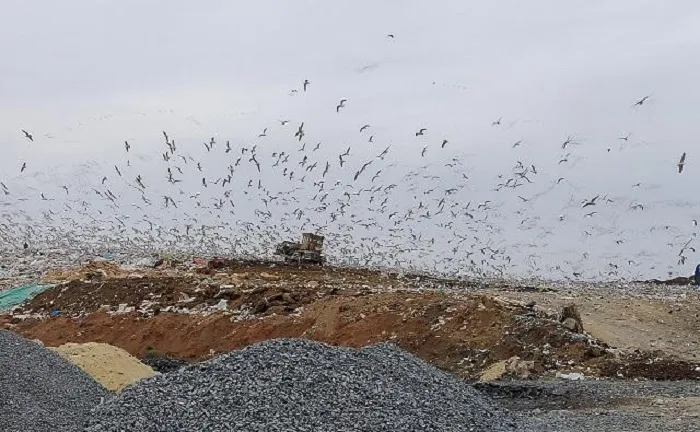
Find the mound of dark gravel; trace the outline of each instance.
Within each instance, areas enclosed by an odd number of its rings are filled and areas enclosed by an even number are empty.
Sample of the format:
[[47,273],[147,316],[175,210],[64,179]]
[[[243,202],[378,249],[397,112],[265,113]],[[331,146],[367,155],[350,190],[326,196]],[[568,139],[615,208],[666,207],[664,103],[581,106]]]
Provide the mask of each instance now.
[[[382,344],[362,349],[341,348],[305,340],[279,339],[265,342],[160,376],[149,378],[125,389],[117,396],[94,410],[87,429],[91,432],[132,430],[147,431],[325,431],[504,431],[519,430],[515,416],[495,407],[473,388],[392,345]],[[521,423],[522,430],[532,430]]]
[[153,352],[147,352],[141,360],[143,363],[149,366],[155,371],[162,373],[169,373],[177,370],[189,364],[189,363],[183,360],[177,359],[171,356]]
[[82,431],[89,411],[109,396],[108,392],[76,366],[62,359],[58,354],[16,334],[5,330],[0,330],[0,431],[47,432],[61,432]]

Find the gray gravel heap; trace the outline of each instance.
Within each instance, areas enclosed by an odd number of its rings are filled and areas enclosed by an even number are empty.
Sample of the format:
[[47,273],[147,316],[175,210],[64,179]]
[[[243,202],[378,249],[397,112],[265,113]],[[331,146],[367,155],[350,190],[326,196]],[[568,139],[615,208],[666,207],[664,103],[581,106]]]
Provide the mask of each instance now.
[[0,330],[0,431],[44,432],[60,432],[83,431],[86,417],[93,408],[110,395],[101,386],[76,366],[64,360],[60,356],[37,343],[5,330]]
[[167,373],[175,371],[189,364],[189,363],[183,360],[177,359],[168,355],[157,353],[148,353],[140,360],[145,364],[151,367],[155,371],[162,373]]
[[[361,349],[342,348],[305,340],[291,339],[277,339],[255,345],[167,374],[146,379],[125,389],[116,397],[95,409],[89,423],[88,432],[133,430],[144,431],[322,431],[326,432],[345,431],[517,431],[515,415],[496,408],[470,386],[390,344],[381,344]],[[522,430],[532,430],[521,423]]]

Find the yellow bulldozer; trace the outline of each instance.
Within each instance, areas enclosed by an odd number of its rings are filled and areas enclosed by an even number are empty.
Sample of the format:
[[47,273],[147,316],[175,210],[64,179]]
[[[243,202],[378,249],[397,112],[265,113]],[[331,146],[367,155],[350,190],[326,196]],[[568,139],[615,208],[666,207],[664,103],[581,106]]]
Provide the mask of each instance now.
[[275,254],[283,257],[285,262],[290,264],[295,263],[299,265],[304,264],[315,264],[321,266],[325,264],[325,258],[322,253],[323,244],[324,240],[324,236],[308,233],[303,233],[301,243],[297,243],[289,241],[284,241],[276,246]]

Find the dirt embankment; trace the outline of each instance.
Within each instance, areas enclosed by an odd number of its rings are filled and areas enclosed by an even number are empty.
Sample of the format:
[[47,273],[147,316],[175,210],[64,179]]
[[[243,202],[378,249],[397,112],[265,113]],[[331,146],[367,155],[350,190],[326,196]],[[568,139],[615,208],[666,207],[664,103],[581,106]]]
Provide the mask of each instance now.
[[[700,377],[695,363],[652,352],[621,353],[611,349],[603,341],[565,329],[550,312],[502,294],[463,294],[464,289],[436,291],[422,287],[438,284],[440,280],[364,270],[301,268],[256,264],[248,266],[237,264],[205,267],[193,271],[130,277],[108,278],[99,273],[88,280],[74,280],[46,291],[10,315],[0,318],[0,324],[52,346],[70,342],[103,342],[120,347],[141,359],[147,352],[156,352],[191,361],[200,360],[266,339],[282,337],[304,337],[340,345],[361,346],[389,340],[424,359],[464,378],[474,378],[491,364],[517,356],[532,363],[532,375],[552,374],[556,371],[580,371],[586,375],[680,379]],[[58,317],[48,318],[51,310],[60,312]]]

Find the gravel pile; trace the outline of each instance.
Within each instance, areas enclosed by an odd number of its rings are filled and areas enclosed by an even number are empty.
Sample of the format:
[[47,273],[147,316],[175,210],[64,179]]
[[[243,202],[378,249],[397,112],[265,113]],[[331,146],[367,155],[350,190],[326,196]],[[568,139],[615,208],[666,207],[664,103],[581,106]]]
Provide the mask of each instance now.
[[76,366],[63,359],[57,354],[34,342],[6,330],[0,330],[0,431],[49,432],[60,432],[82,431],[89,411],[109,396],[107,391]]
[[145,356],[140,360],[145,364],[151,367],[154,371],[162,373],[167,373],[175,371],[189,364],[188,362],[164,354],[147,352]]
[[512,414],[493,406],[476,390],[392,345],[382,344],[360,349],[340,348],[305,340],[279,339],[261,343],[167,374],[147,379],[127,388],[115,398],[95,409],[87,428],[89,432],[134,430],[145,431],[325,431],[496,431],[533,430]]
[[545,425],[548,432],[617,432],[632,431],[675,432],[700,431],[698,416],[700,404],[700,388],[697,381],[617,381],[596,380],[574,381],[520,381],[515,380],[474,385],[513,410],[533,415]]

